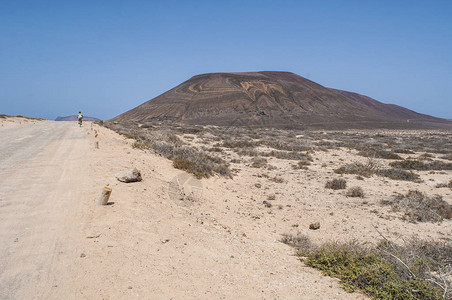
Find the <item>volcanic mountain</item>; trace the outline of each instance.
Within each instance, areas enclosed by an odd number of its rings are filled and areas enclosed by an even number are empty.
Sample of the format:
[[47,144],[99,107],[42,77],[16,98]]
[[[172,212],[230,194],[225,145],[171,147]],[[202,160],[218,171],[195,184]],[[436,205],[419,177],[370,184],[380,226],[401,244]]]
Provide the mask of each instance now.
[[250,73],[214,73],[197,75],[159,96],[133,109],[114,118],[113,121],[129,121],[143,123],[153,121],[170,121],[188,124],[229,126],[256,126],[294,128],[324,128],[328,129],[341,128],[452,128],[452,121],[421,114],[393,104],[384,104],[373,99],[359,94],[325,87],[293,73],[266,71]]

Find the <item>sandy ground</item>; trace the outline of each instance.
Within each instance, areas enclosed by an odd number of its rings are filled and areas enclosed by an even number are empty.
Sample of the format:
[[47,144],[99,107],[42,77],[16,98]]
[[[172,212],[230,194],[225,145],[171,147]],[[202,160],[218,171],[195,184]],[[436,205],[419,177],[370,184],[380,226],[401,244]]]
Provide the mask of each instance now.
[[[331,171],[355,154],[344,150],[314,154],[314,163],[306,170],[294,170],[286,160],[269,160],[277,169],[269,171],[237,165],[238,174],[231,179],[215,176],[208,179],[196,180],[173,167],[170,161],[146,151],[131,148],[132,142],[105,128],[87,122],[81,129],[73,123],[44,122],[33,126],[38,130],[58,133],[39,149],[18,139],[28,136],[35,136],[32,130],[23,124],[0,129],[1,145],[15,140],[27,150],[17,159],[0,158],[0,244],[2,255],[0,262],[0,299],[285,299],[367,299],[358,293],[350,294],[341,289],[336,279],[322,276],[318,271],[304,266],[294,255],[294,249],[278,241],[283,233],[306,234],[315,242],[358,240],[362,243],[376,243],[380,239],[377,228],[389,238],[398,239],[416,234],[424,238],[451,238],[452,222],[412,224],[401,220],[399,215],[378,204],[382,198],[391,196],[394,191],[405,192],[414,186],[428,192],[441,193],[446,201],[452,202],[450,189],[435,189],[434,184],[451,179],[451,171],[444,174],[421,174],[426,183],[419,187],[415,183],[387,180],[376,176],[359,182],[354,175],[346,176],[349,184],[364,186],[366,199],[347,198],[342,191],[325,191],[325,181],[337,176]],[[118,182],[114,174],[134,166],[142,171],[143,181],[129,184]],[[113,190],[109,206],[95,206],[104,185],[109,185]],[[309,223],[321,222],[321,228],[315,231],[309,230]],[[286,180],[282,183],[270,182],[267,177],[278,176]],[[270,209],[262,204],[265,199],[273,204]],[[273,194],[275,200],[267,200]]]

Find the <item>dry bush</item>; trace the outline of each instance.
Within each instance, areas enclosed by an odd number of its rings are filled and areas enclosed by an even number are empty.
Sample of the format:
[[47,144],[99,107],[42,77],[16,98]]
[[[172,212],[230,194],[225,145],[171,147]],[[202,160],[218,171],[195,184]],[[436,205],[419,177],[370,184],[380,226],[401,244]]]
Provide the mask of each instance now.
[[357,197],[364,198],[364,192],[362,188],[358,186],[355,186],[348,189],[346,195],[349,197]]
[[410,190],[406,195],[399,194],[388,201],[382,201],[383,204],[391,205],[394,210],[403,212],[408,220],[412,222],[440,222],[444,219],[452,219],[452,206],[443,200],[441,196],[437,195],[430,197],[423,193],[417,190]]
[[302,160],[313,161],[313,160],[312,156],[308,153],[304,153],[292,151],[288,152],[280,151],[270,151],[268,152],[260,152],[259,154],[262,156],[270,157],[274,157],[279,159],[294,160]]
[[277,183],[284,183],[285,181],[284,179],[278,176],[276,176],[268,179],[271,181]]
[[447,155],[442,156],[439,158],[447,160],[452,160],[452,154],[449,154]]
[[353,174],[360,175],[366,177],[370,177],[377,172],[381,167],[381,165],[373,158],[368,158],[366,162],[355,162],[351,164],[348,164],[339,168],[334,170],[335,173],[340,174]]
[[299,234],[300,235],[287,234],[283,234],[283,236],[281,240],[281,242],[291,246],[295,248],[299,253],[305,253],[309,252],[315,248],[314,244],[311,241],[308,236]]
[[311,162],[307,160],[301,160],[299,161],[298,161],[297,165],[293,165],[291,166],[295,169],[306,169],[304,170],[309,169],[305,166],[311,165]]
[[416,153],[412,151],[412,150],[404,148],[394,148],[396,149],[392,149],[392,152],[396,153],[407,154],[412,154]]
[[452,163],[447,163],[439,160],[435,160],[428,162],[423,161],[419,160],[407,159],[407,160],[391,162],[390,165],[391,166],[403,169],[412,170],[426,171],[431,170],[452,170]]
[[448,188],[452,189],[452,180],[451,180],[447,183],[440,183],[435,186],[437,188]]
[[252,148],[243,148],[245,149],[241,149],[235,152],[241,156],[252,156],[250,157],[256,156],[260,156],[261,154],[260,152]]
[[402,245],[397,245],[392,243],[386,239],[377,246],[384,258],[392,264],[398,275],[407,280],[420,279],[427,281],[435,288],[441,288],[443,299],[452,299],[452,246],[450,242],[446,242],[430,240],[419,240],[416,236],[408,240]]
[[282,138],[276,139],[278,138],[268,138],[260,140],[262,141],[260,142],[264,145],[277,150],[294,151],[294,152],[307,151],[312,150],[312,147],[306,144],[305,141],[299,139],[293,138],[285,138],[283,141]]
[[346,187],[346,180],[341,178],[337,179],[334,179],[326,182],[328,183],[325,184],[325,188],[336,190],[343,189],[347,188]]
[[259,168],[266,167],[268,162],[267,159],[259,157],[253,157],[251,160],[251,167],[255,168]]
[[245,148],[253,148],[259,145],[257,143],[253,141],[241,139],[229,139],[224,141],[223,142],[221,145],[223,147],[234,149],[236,148],[240,149]]
[[203,152],[197,150],[193,148],[185,147],[184,148],[180,148],[173,152],[170,157],[173,161],[173,166],[193,174],[198,178],[206,177],[207,178],[212,175],[214,172],[224,176],[231,176],[230,171],[227,164],[222,159],[218,157],[214,157],[210,156]]
[[432,160],[430,159],[435,158],[433,157],[435,156],[430,153],[425,153],[421,154],[418,158],[418,159],[425,160]]
[[225,151],[221,148],[217,147],[213,147],[205,149],[210,152],[213,152],[222,153]]
[[399,168],[382,168],[378,161],[373,158],[368,158],[367,162],[356,162],[342,166],[334,170],[335,173],[340,174],[355,174],[360,176],[369,177],[375,174],[381,176],[396,180],[412,181],[416,182],[420,182],[420,175],[416,174],[411,171],[406,171]]
[[387,177],[394,180],[412,181],[417,182],[421,182],[420,176],[412,171],[408,171],[396,168],[387,168],[385,169],[380,169],[377,174],[381,176]]
[[404,159],[397,154],[393,152],[385,150],[362,150],[357,154],[365,157],[369,157],[387,159],[399,160]]
[[[155,124],[153,126],[137,127],[135,123],[131,123],[105,122],[105,126],[129,138],[136,139],[132,147],[143,149],[151,149],[156,153],[165,157],[173,161],[173,166],[193,174],[199,178],[208,177],[215,173],[225,176],[231,176],[230,171],[226,162],[219,157],[210,155],[193,147],[187,146],[174,132],[174,127]],[[184,131],[192,133],[200,129],[194,127]]]
[[177,126],[173,128],[182,134],[202,134],[205,130],[203,126],[189,125],[186,125],[182,126]]
[[132,145],[132,148],[137,149],[146,150],[144,149],[149,149],[149,147],[147,143],[139,139],[137,140],[135,140]]

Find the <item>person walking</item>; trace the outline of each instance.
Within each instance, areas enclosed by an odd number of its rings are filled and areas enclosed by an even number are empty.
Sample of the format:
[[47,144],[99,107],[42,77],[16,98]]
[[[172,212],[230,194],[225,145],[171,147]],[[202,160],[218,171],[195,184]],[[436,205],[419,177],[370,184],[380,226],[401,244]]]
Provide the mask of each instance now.
[[83,118],[83,116],[81,112],[80,111],[77,117],[80,128],[82,126]]

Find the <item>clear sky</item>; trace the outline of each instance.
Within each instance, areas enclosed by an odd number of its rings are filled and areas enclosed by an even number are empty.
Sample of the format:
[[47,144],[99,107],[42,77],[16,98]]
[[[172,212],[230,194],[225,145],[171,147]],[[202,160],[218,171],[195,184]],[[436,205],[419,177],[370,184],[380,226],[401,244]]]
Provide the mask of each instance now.
[[333,1],[178,1],[60,0],[56,1],[24,0],[0,0],[0,113],[50,118],[75,114],[80,110],[87,116],[109,119],[153,98],[195,75],[208,72],[275,71],[291,71],[325,86],[361,93],[385,103],[394,103],[419,112],[452,119],[452,1],[381,0]]

